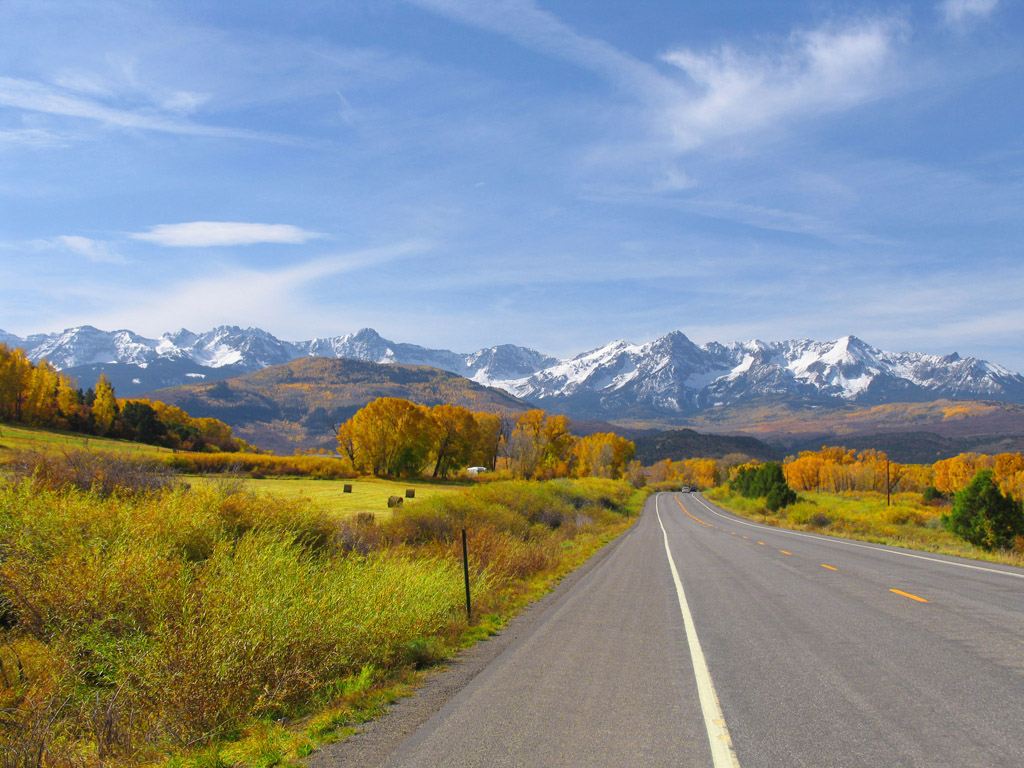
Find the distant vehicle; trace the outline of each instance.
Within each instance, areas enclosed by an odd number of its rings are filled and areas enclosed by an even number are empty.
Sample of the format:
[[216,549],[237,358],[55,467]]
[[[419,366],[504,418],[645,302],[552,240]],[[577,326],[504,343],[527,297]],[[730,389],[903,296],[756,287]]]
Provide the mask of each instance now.
[[693,489],[689,486],[684,486],[680,489],[682,493],[690,493]]

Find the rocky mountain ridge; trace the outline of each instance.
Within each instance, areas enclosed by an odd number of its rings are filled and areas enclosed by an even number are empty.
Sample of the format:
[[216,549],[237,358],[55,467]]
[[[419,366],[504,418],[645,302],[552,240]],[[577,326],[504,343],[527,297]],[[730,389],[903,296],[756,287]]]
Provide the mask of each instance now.
[[618,340],[562,361],[523,346],[501,345],[466,354],[389,341],[370,328],[346,335],[295,342],[284,341],[261,329],[223,326],[199,334],[183,329],[152,340],[128,330],[107,332],[85,325],[58,333],[21,338],[0,331],[0,342],[22,347],[33,361],[44,359],[88,383],[103,369],[123,397],[188,382],[217,380],[306,357],[323,357],[429,366],[454,373],[484,385],[498,387],[545,408],[579,418],[674,418],[754,399],[773,398],[813,404],[876,403],[955,399],[987,399],[1024,404],[1024,377],[1001,366],[977,359],[880,350],[851,335],[827,343],[805,339],[775,342],[751,341],[696,345],[679,330],[642,345]]

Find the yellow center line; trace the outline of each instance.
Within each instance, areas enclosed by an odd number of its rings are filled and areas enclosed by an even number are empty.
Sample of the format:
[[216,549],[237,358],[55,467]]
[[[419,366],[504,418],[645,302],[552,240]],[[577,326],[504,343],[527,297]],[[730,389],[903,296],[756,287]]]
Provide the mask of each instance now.
[[748,538],[750,537],[746,536],[741,537],[744,539],[750,539]]
[[890,591],[894,593],[908,598],[916,601],[926,603],[930,602],[929,600],[897,589],[890,589]]
[[834,571],[835,571],[839,570],[837,568],[826,564],[821,564],[821,567]]
[[717,527],[710,523],[704,521],[690,513],[678,498],[675,498],[677,502],[687,516],[688,516],[699,523],[708,527],[716,528]]
[[758,544],[761,545],[765,545],[765,542],[761,541],[759,541]]
[[787,555],[792,555],[792,553],[785,550],[777,550],[781,553]]

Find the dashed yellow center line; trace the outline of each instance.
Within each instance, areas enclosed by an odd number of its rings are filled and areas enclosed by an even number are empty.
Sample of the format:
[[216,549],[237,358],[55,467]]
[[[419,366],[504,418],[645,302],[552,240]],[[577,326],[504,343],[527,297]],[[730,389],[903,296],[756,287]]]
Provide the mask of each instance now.
[[929,603],[930,601],[926,599],[903,591],[896,589],[890,589],[890,593],[891,592],[919,602],[925,603]]
[[[726,532],[726,530],[703,520],[690,513],[678,498],[676,500],[679,505],[688,516],[702,525]],[[927,603],[931,603],[928,599],[894,588],[888,591],[918,602]],[[820,567],[833,571],[839,571],[837,567],[822,563]],[[792,556],[792,552],[780,549],[778,552],[785,555]],[[766,543],[758,540],[757,545],[766,546]],[[739,535],[734,531],[728,531],[733,535]],[[744,535],[742,539],[749,539],[749,537]]]

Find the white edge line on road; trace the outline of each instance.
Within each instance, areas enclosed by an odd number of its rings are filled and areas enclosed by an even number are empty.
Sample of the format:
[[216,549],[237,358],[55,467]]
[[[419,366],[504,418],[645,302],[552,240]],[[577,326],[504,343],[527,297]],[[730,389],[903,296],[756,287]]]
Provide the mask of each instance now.
[[681,580],[669,547],[668,535],[661,519],[658,504],[661,494],[655,497],[655,511],[663,533],[665,547],[682,614],[698,690],[699,699],[710,744],[714,768],[740,768],[734,751],[731,739],[696,631],[694,621],[687,602]]
[[1018,578],[1024,578],[1024,573],[1019,573],[981,566],[957,562],[901,551],[891,548],[856,542],[843,538],[817,535],[764,525],[744,520],[735,515],[725,515],[708,502],[700,495],[694,497],[711,513],[729,521],[768,531],[817,540],[822,542],[838,544],[867,549],[887,554],[907,557],[944,565],[957,567]]

